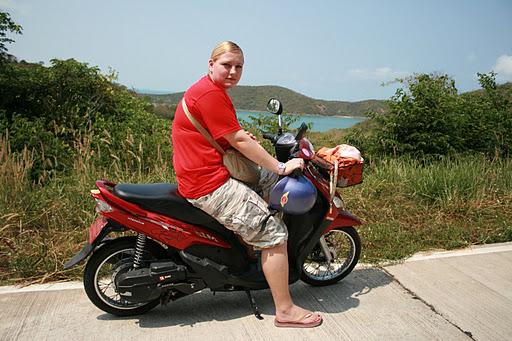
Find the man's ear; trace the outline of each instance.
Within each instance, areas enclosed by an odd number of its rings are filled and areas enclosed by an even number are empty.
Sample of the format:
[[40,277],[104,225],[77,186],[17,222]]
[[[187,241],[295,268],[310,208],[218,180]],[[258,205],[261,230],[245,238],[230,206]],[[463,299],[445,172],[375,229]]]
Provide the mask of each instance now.
[[214,62],[212,59],[209,59],[208,64],[209,73],[212,73],[213,72],[213,68]]

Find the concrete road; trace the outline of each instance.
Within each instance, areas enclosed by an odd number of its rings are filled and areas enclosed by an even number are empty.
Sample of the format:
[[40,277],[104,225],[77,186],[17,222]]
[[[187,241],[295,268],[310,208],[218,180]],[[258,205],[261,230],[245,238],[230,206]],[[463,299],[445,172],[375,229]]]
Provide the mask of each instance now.
[[262,311],[265,320],[257,320],[251,312],[245,293],[218,293],[214,296],[210,291],[206,290],[158,308],[142,316],[130,318],[116,318],[99,310],[88,301],[80,283],[57,284],[24,288],[0,287],[0,340],[253,340],[498,340],[512,340],[512,242],[462,250],[415,256],[403,263],[382,268],[359,267],[343,281],[333,286],[318,288],[299,283],[292,285],[292,294],[298,304],[324,314],[324,325],[311,329],[280,329],[273,326],[273,307],[269,290],[254,292],[254,296]]

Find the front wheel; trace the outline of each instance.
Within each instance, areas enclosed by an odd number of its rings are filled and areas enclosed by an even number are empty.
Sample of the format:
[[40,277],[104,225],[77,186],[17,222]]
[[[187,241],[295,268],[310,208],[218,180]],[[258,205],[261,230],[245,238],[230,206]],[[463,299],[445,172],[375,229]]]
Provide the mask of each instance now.
[[[124,237],[115,240],[104,245],[95,251],[87,263],[83,276],[85,292],[94,305],[105,312],[119,316],[129,316],[142,314],[156,307],[159,303],[159,299],[142,303],[136,303],[128,302],[119,295],[116,286],[116,277],[132,269],[135,251],[136,239],[133,237]],[[147,264],[155,260],[165,258],[166,254],[166,250],[157,243],[147,239],[143,256],[143,261]]]
[[[326,240],[323,248],[320,242],[315,246],[311,252],[306,258],[302,267],[301,280],[311,285],[318,286],[323,286],[333,284],[339,281],[348,275],[353,269],[358,262],[361,250],[361,244],[359,236],[356,230],[352,227],[340,227],[332,230],[322,237]],[[327,249],[330,257],[330,261],[323,251]]]

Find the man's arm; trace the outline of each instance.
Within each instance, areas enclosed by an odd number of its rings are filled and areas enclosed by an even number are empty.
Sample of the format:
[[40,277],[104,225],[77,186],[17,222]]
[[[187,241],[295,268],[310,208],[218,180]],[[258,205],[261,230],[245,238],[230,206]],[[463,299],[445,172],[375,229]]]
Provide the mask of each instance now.
[[280,174],[278,166],[279,162],[263,148],[260,144],[250,137],[248,133],[241,129],[235,132],[227,134],[223,136],[230,144],[234,148],[241,152],[243,155],[257,164],[273,172],[282,175],[288,175],[294,170],[298,168],[302,169],[304,164],[302,159],[298,158],[289,160],[286,164],[286,168],[284,173]]

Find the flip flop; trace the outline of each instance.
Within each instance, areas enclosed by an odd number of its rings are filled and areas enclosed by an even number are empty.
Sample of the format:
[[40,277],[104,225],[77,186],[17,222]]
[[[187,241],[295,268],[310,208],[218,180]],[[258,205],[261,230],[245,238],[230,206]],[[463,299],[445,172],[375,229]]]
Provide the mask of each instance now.
[[274,325],[277,327],[301,328],[309,328],[316,327],[322,324],[323,320],[321,316],[322,315],[316,314],[317,318],[310,322],[305,322],[305,321],[313,316],[314,315],[310,313],[306,315],[299,321],[293,322],[281,322],[276,319],[274,321]]

